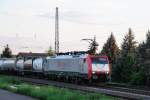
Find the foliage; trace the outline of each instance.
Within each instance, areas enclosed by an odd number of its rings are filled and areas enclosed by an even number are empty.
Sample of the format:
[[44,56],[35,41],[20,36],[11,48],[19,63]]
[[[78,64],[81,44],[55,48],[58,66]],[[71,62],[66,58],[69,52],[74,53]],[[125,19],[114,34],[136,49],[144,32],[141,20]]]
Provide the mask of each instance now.
[[[132,72],[134,72],[135,59],[136,55],[136,43],[138,43],[134,40],[134,36],[132,31],[130,27],[129,30],[127,34],[125,36],[123,40],[123,42],[121,46],[121,56],[119,57],[117,62],[118,62],[114,70],[113,74],[115,74],[115,78],[117,75],[118,74],[120,75],[120,79],[117,79],[118,80],[124,82],[129,82],[131,79]],[[118,69],[120,69],[121,67],[121,70],[119,70],[121,72],[118,72]],[[116,77],[115,79],[116,81]]]
[[125,37],[124,36],[123,42],[121,46],[122,49],[121,52],[122,57],[127,58],[125,57],[130,56],[134,57],[135,55],[136,43],[138,43],[134,40],[134,36],[132,31],[130,27],[129,30],[129,31]]
[[112,76],[112,81],[121,82],[121,73],[119,72],[122,72],[122,66],[118,64],[122,64],[117,62],[118,63],[114,65],[113,63]]
[[[40,100],[117,100],[115,99],[119,100],[119,97],[118,99],[114,97],[107,96],[102,94],[92,93],[82,92],[80,91],[67,89],[54,87],[52,86],[38,86],[25,83],[21,83],[21,82],[17,80],[18,79],[13,77],[7,76],[2,76],[1,74],[0,79],[0,88],[6,89],[13,92],[25,95],[31,96],[39,99]],[[15,84],[14,81],[11,80],[16,80]],[[13,88],[10,86],[14,86]]]
[[[136,42],[137,43],[134,39],[134,36],[132,31],[131,28],[130,28],[128,32],[125,36],[123,40],[123,42],[121,46],[121,51],[119,56],[116,56],[117,61],[116,59],[115,64],[113,60],[111,61],[113,62],[112,65],[113,66],[112,73],[112,77],[113,81],[119,82],[123,82],[132,84],[137,85],[145,85],[150,86],[150,31],[148,31],[146,37],[146,41],[139,44],[137,48]],[[107,41],[104,45],[101,53],[105,53],[108,57],[109,55],[109,59],[114,59],[114,58],[111,53],[113,50],[114,52],[113,48],[110,49],[111,46],[109,45],[112,43],[110,37],[112,36],[110,36]]]
[[51,46],[50,46],[48,51],[47,52],[49,56],[53,56],[54,55],[54,51],[53,51]]
[[133,66],[135,61],[134,60],[131,56],[127,56],[122,63],[123,63],[122,66],[121,79],[122,82],[129,82],[130,81],[133,70]]
[[[113,81],[115,77],[118,79],[117,77],[118,77],[118,73],[119,72],[114,73],[114,69],[115,71],[119,70],[118,71],[121,69],[115,69],[116,64],[116,60],[119,56],[120,52],[119,48],[116,43],[115,37],[114,36],[112,32],[109,38],[108,38],[106,43],[104,44],[103,49],[102,49],[100,54],[103,55],[109,56],[108,57],[108,58],[112,68],[112,79]],[[117,75],[115,75],[116,73],[117,73]]]
[[144,76],[144,80],[146,85],[150,85],[150,31],[148,31],[146,37],[146,41],[140,44],[138,48],[137,54],[136,65],[137,72],[143,71],[141,72],[145,75],[142,76]]
[[130,84],[137,85],[144,85],[144,84],[145,80],[144,82],[145,78],[144,80],[145,76],[144,73],[141,71],[137,72],[132,73],[131,77]]
[[96,37],[95,36],[93,40],[92,38],[89,48],[90,49],[86,52],[88,52],[88,54],[95,55],[96,53],[97,48],[98,44],[96,41]]
[[9,49],[8,43],[3,51],[2,55],[0,56],[2,57],[11,58],[12,57],[12,53],[10,47]]
[[105,43],[101,52],[102,55],[107,55],[109,59],[110,62],[114,64],[116,61],[116,59],[119,55],[119,48],[116,43],[115,37],[114,36],[112,32],[111,34],[106,43]]

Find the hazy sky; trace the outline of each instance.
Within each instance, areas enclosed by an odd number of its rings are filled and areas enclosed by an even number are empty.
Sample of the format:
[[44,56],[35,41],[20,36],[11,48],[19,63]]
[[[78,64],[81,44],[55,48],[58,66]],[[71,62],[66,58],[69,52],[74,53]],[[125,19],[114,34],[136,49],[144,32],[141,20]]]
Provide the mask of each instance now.
[[149,11],[150,7],[150,0],[0,0],[0,51],[2,51],[4,45],[9,44],[12,49],[13,53],[24,51],[41,52],[45,52],[48,48],[50,44],[54,48],[55,12],[55,7],[57,6],[59,7],[60,35],[60,51],[84,50],[87,50],[88,43],[80,39],[87,38],[92,38],[96,35],[98,43],[100,44],[99,51],[103,45],[106,41],[111,32],[113,32],[116,38],[118,45],[122,42],[122,39],[127,32],[129,27],[132,28],[138,42],[144,41],[146,33],[149,28],[150,24],[150,15]]

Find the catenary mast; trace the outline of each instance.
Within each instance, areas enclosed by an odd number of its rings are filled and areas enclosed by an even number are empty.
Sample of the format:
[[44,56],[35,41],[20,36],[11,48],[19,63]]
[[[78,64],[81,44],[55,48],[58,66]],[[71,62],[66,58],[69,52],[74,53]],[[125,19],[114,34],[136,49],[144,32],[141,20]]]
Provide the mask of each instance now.
[[55,21],[55,54],[59,53],[59,18],[58,11],[58,7],[56,7]]

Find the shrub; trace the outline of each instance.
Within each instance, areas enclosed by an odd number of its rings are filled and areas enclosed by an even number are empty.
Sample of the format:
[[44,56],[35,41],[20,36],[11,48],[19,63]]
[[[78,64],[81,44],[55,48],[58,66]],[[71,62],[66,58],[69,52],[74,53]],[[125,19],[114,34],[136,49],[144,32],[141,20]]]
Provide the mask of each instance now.
[[137,85],[144,85],[144,74],[141,72],[134,72],[131,76],[130,84]]

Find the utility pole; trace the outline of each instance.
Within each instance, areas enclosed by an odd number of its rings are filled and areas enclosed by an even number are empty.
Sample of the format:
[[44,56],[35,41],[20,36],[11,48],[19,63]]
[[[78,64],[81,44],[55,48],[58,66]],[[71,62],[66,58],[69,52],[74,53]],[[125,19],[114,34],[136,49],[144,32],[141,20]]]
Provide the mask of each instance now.
[[59,18],[58,11],[58,7],[56,7],[55,21],[55,54],[59,53]]

